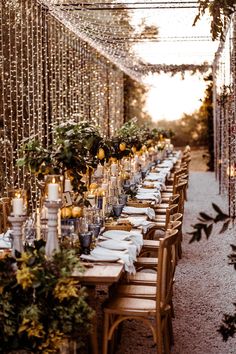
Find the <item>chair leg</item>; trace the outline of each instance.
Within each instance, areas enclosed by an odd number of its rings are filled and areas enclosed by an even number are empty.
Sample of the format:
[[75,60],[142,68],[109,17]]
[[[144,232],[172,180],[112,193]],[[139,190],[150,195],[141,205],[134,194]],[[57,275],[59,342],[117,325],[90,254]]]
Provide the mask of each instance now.
[[170,346],[173,346],[174,344],[174,337],[173,328],[171,315],[169,315],[167,321],[168,330],[170,342]]
[[157,335],[156,339],[157,353],[158,354],[162,354],[163,348],[163,335],[161,319],[157,319],[157,324],[156,337]]
[[170,354],[170,343],[169,328],[168,324],[167,315],[163,320],[164,324],[163,322],[163,331],[164,347],[164,353],[166,354]]
[[104,318],[104,325],[103,342],[103,349],[102,353],[104,354],[108,354],[108,339],[109,323],[109,314],[107,313],[105,313]]

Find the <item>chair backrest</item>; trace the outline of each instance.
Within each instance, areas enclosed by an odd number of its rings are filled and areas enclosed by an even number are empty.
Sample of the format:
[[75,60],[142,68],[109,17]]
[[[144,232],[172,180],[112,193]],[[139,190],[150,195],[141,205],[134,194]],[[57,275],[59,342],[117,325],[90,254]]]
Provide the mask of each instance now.
[[4,197],[0,199],[0,232],[2,233],[7,231],[9,225],[8,218],[9,214],[10,216],[10,198],[6,197]]
[[183,214],[178,212],[176,214],[175,212],[172,216],[171,214],[170,223],[171,223],[175,222],[180,221],[182,222],[183,218]]
[[178,229],[167,231],[166,236],[160,240],[160,244],[158,254],[158,269],[157,267],[158,274],[156,298],[156,308],[158,313],[162,314],[171,305],[173,281],[175,272],[176,262],[175,264],[176,254],[175,256],[177,241],[178,243]]
[[171,219],[171,216],[178,211],[179,208],[179,204],[172,204],[167,208],[166,212],[165,227],[166,231],[168,226],[168,225]]
[[187,180],[181,180],[176,187],[176,193],[180,195],[179,205],[179,209],[178,211],[183,214],[184,207],[185,195],[185,190],[187,186],[188,182]]
[[174,194],[170,197],[169,201],[169,205],[176,204],[180,203],[179,202],[180,195],[178,194]]

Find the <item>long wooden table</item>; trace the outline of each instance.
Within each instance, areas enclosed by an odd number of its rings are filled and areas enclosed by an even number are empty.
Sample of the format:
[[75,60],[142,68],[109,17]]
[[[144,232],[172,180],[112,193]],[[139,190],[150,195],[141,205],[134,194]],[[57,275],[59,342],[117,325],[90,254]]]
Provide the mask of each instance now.
[[[85,269],[84,274],[78,271],[74,271],[73,276],[74,278],[79,279],[82,285],[87,286],[88,292],[92,299],[94,299],[96,294],[96,286],[101,285],[105,285],[108,287],[117,282],[118,282],[124,272],[124,265],[118,262],[116,263],[105,263],[99,262],[95,263],[84,263]],[[99,354],[98,343],[98,335],[97,331],[98,327],[97,320],[97,313],[93,318],[93,329],[91,335],[91,350],[92,354]]]
[[121,263],[103,263],[98,261],[97,263],[88,263],[90,264],[85,263],[85,272],[81,274],[81,272],[75,271],[72,276],[78,278],[83,285],[94,285],[94,286],[103,284],[108,286],[114,284],[112,283],[118,282],[120,278],[124,271],[124,265]]

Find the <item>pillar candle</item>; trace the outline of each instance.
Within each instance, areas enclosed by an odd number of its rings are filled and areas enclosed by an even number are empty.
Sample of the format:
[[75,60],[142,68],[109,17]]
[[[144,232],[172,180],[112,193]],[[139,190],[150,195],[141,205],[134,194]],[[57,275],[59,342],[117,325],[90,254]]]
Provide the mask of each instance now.
[[104,191],[108,190],[108,183],[104,183],[106,182],[102,183],[101,187]]
[[72,191],[72,187],[70,179],[65,179],[64,187],[64,191],[67,192],[71,192]]
[[48,186],[48,200],[51,201],[57,201],[59,198],[59,185],[55,183],[49,183]]
[[117,164],[113,163],[112,165],[111,163],[111,174],[115,175],[117,172]]
[[111,187],[113,187],[113,189],[116,185],[116,180],[117,180],[115,176],[111,176],[110,179],[111,183]]
[[95,205],[95,195],[91,194],[90,193],[87,197],[87,198],[93,208]]
[[24,208],[23,205],[23,198],[13,198],[12,202],[13,208],[13,214],[16,215],[23,215]]
[[96,171],[96,177],[101,177],[103,174],[103,166],[100,164],[98,164]]
[[124,163],[124,169],[128,171],[129,169],[130,171],[130,162],[127,160],[125,160]]

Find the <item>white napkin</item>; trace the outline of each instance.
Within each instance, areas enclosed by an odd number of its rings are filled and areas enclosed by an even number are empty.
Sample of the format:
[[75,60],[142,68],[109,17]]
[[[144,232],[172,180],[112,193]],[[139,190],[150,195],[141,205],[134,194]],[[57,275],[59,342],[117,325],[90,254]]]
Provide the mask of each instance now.
[[120,242],[123,241],[127,241],[129,240],[133,242],[134,245],[135,243],[136,248],[136,252],[139,253],[143,244],[143,238],[142,233],[141,233],[137,230],[126,231],[120,230],[111,230],[103,233],[102,236],[106,237],[113,240]]
[[[152,184],[155,188],[156,189],[159,191],[160,190],[165,190],[166,186],[165,188],[165,183],[160,181],[153,181],[151,182]],[[144,185],[148,185],[151,183],[149,182],[144,180],[143,185],[146,186]],[[149,189],[147,188],[146,188],[147,190]]]
[[159,191],[155,191],[155,193],[151,192],[150,193],[138,191],[137,195],[136,196],[137,199],[140,200],[153,200],[157,203],[160,203],[161,201],[161,195]]
[[117,251],[127,250],[129,254],[133,261],[136,261],[137,257],[136,259],[137,252],[138,250],[136,245],[128,241],[118,241],[110,239],[110,240],[103,241],[98,243],[98,246],[101,247],[111,250],[119,250]]
[[5,233],[0,234],[0,248],[5,248],[3,249],[7,248],[7,249],[12,247],[12,246],[11,236],[12,230],[6,230],[8,231],[4,234]]
[[159,194],[159,191],[155,188],[141,188],[141,186],[138,190],[138,193],[144,194],[146,193],[156,195],[154,194]]
[[156,219],[155,218],[155,211],[151,208],[139,208],[135,207],[125,206],[122,212],[128,214],[144,214],[148,215],[148,217],[152,220]]
[[90,254],[95,257],[99,259],[99,256],[102,260],[102,257],[106,257],[108,255],[112,255],[116,256],[121,259],[124,263],[125,267],[125,270],[131,274],[135,274],[135,269],[132,258],[130,257],[129,253],[122,251],[118,251],[107,249],[100,247],[95,247],[91,252]]
[[165,182],[165,175],[164,175],[160,173],[157,173],[154,172],[150,173],[146,176],[145,181],[154,181]]

